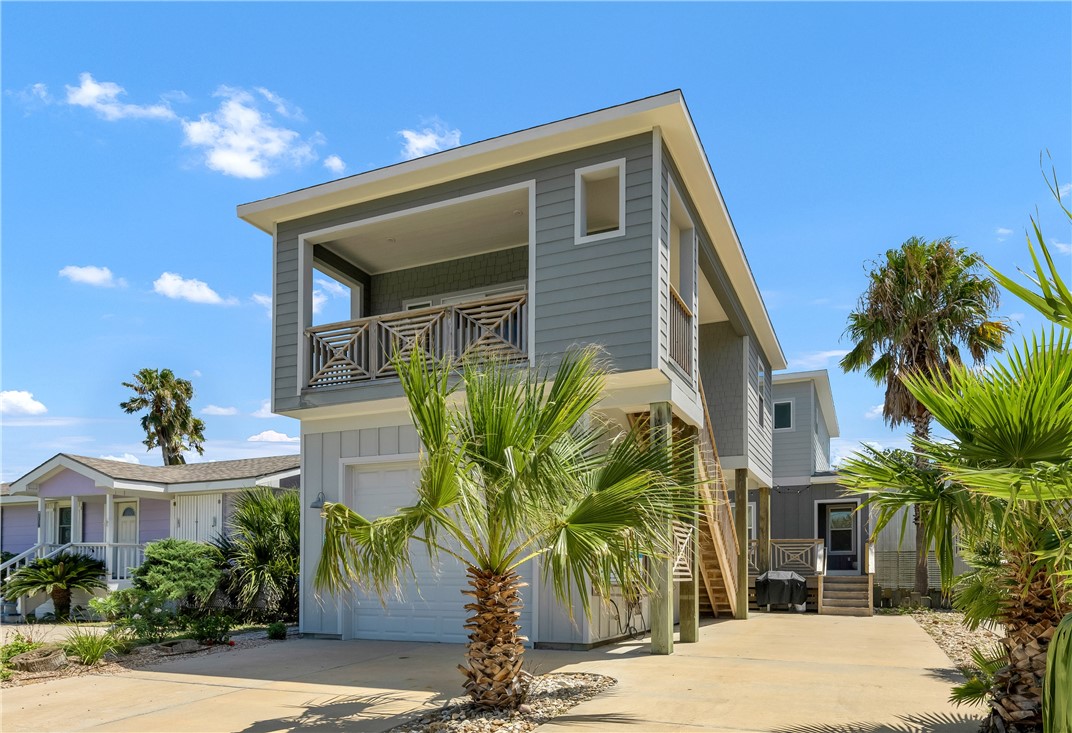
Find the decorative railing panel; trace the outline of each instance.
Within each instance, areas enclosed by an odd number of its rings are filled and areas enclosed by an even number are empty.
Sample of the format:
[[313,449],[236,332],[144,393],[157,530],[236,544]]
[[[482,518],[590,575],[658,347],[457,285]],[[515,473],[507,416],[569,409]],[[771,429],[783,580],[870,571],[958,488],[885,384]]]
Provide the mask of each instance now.
[[675,581],[687,582],[693,580],[694,537],[693,526],[676,520],[673,524],[673,531],[675,543],[675,556],[673,568],[673,576]]
[[748,562],[749,572],[757,574],[759,573],[758,557],[758,540],[753,539],[749,541]]
[[771,539],[771,570],[790,570],[802,575],[825,575],[825,548],[822,539]]
[[692,323],[693,315],[691,311],[674,288],[670,286],[670,301],[669,356],[685,373],[691,376],[693,372],[692,368],[693,360]]
[[392,363],[395,356],[407,357],[416,348],[435,358],[486,356],[520,361],[528,358],[527,295],[521,293],[455,305],[432,307],[313,327],[306,330],[309,349],[309,387],[321,387],[370,381],[398,376]]

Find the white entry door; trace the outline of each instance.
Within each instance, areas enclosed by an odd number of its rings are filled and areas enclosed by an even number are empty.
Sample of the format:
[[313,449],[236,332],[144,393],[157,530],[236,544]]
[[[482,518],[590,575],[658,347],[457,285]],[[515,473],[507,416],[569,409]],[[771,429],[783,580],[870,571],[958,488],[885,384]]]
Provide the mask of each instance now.
[[116,520],[116,542],[122,544],[133,544],[138,542],[138,531],[137,502],[117,502],[115,506]]
[[[467,588],[467,576],[460,562],[449,556],[441,555],[436,566],[431,565],[424,547],[413,541],[410,548],[416,583],[409,577],[402,579],[402,599],[390,597],[384,607],[375,595],[356,590],[354,595],[351,631],[353,638],[465,643],[468,634],[464,628],[467,613],[463,607],[470,599],[460,593]],[[417,467],[412,464],[387,464],[374,466],[350,466],[348,474],[350,496],[349,505],[367,520],[393,513],[400,507],[412,504],[419,475]],[[527,587],[523,596],[526,604],[520,620],[523,634],[530,635],[530,597]]]
[[175,502],[174,523],[172,536],[176,538],[201,542],[210,542],[223,532],[223,517],[222,494],[212,494],[177,496]]

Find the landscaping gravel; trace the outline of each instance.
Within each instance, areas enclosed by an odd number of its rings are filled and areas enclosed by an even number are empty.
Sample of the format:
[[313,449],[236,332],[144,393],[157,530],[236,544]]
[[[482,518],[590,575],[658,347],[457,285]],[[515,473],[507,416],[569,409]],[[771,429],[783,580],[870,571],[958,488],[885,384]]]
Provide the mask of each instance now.
[[982,626],[972,632],[963,624],[964,614],[958,611],[921,609],[913,611],[910,614],[916,621],[935,641],[959,669],[964,670],[974,668],[971,658],[971,652],[974,647],[988,650],[1001,643],[1002,635],[999,627],[989,628]]
[[425,714],[391,729],[386,733],[522,733],[530,731],[567,711],[578,704],[591,698],[617,683],[616,679],[598,674],[578,673],[570,674],[554,673],[533,677],[528,700],[516,710],[485,710],[466,702],[467,698],[460,698],[437,711]]

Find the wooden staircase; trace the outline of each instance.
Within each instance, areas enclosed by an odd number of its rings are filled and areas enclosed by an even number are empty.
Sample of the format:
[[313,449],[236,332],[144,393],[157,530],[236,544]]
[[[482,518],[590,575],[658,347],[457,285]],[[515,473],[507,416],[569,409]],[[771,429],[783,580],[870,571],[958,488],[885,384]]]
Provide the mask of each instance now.
[[823,578],[822,589],[822,599],[819,612],[824,615],[865,616],[873,616],[872,575],[866,574],[859,576],[842,576],[828,575]]

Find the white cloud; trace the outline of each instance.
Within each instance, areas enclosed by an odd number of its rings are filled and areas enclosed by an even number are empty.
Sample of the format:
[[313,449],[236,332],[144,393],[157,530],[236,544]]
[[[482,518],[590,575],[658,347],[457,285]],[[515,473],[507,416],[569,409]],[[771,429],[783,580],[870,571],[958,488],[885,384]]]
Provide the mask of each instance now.
[[317,278],[316,284],[330,295],[334,297],[348,297],[350,293],[349,289],[334,280],[322,279]]
[[203,114],[196,120],[183,120],[184,144],[203,150],[208,168],[236,177],[256,179],[265,177],[281,164],[300,165],[315,160],[314,146],[321,141],[317,135],[307,141],[296,131],[276,124],[270,115],[261,112],[253,95],[241,89],[222,86],[214,95],[223,99],[215,112]]
[[169,298],[185,300],[196,303],[223,305],[234,305],[237,301],[233,298],[224,299],[204,282],[196,279],[186,279],[176,273],[164,272],[154,283],[154,291]]
[[90,73],[86,72],[79,75],[80,84],[76,87],[66,85],[67,95],[66,100],[68,104],[92,109],[105,119],[111,121],[129,118],[168,120],[176,118],[175,114],[167,104],[139,105],[120,102],[118,97],[126,92],[124,88],[113,82],[97,82]]
[[99,457],[102,459],[117,461],[135,464],[140,464],[140,460],[137,457],[130,453],[126,453],[126,452],[120,455],[100,455]]
[[1072,254],[1072,247],[1069,243],[1065,243],[1057,241],[1052,241],[1048,244],[1050,244],[1060,253],[1067,255]]
[[883,416],[883,412],[884,404],[879,404],[874,406],[867,410],[864,416],[867,419],[871,420],[880,418]]
[[277,113],[284,117],[301,121],[305,119],[304,115],[301,109],[279,95],[263,87],[256,87],[256,91],[274,106]]
[[1058,189],[1059,193],[1062,197],[1071,193],[1072,193],[1072,182],[1061,185]]
[[7,90],[7,94],[14,97],[17,101],[24,105],[31,107],[38,107],[51,104],[55,101],[51,95],[46,84],[38,82],[20,90],[15,91]]
[[59,271],[59,275],[68,279],[73,282],[86,284],[98,287],[108,287],[125,286],[126,282],[121,278],[116,278],[108,267],[101,267],[89,265],[83,266],[67,265]]
[[191,376],[196,377],[201,377],[203,373],[199,370],[195,369],[191,372]]
[[340,174],[345,170],[346,166],[345,162],[337,155],[328,155],[323,161],[323,166],[335,174]]
[[272,317],[272,297],[269,295],[255,293],[251,296],[251,300],[256,304],[264,308],[268,317]]
[[274,430],[266,430],[247,438],[248,442],[294,443],[300,442],[300,437],[293,437]]
[[847,354],[848,350],[827,350],[801,354],[789,360],[788,369],[810,370],[823,368],[827,366],[829,361],[833,359],[839,359]]
[[461,131],[457,129],[450,129],[440,118],[434,117],[425,123],[421,129],[403,129],[398,132],[404,142],[401,154],[403,158],[408,160],[458,146],[461,140]]
[[9,415],[40,415],[47,412],[46,406],[34,398],[32,392],[21,390],[5,390],[0,392],[0,414]]
[[256,418],[272,418],[277,416],[271,411],[271,405],[270,400],[266,399],[262,401],[262,402],[259,408],[250,415]]
[[833,438],[831,442],[831,462],[835,467],[841,464],[844,460],[860,450],[863,445],[867,445],[879,450],[891,448],[910,449],[908,438],[859,439],[841,438]]
[[205,407],[200,412],[205,415],[222,416],[231,416],[237,414],[238,411],[236,407],[223,407],[210,404]]
[[1013,234],[1013,230],[1008,228],[1000,227],[995,230],[995,234],[1000,237],[1006,237]]
[[314,314],[320,313],[324,305],[328,299],[328,295],[323,291],[315,288],[312,297],[312,308]]

